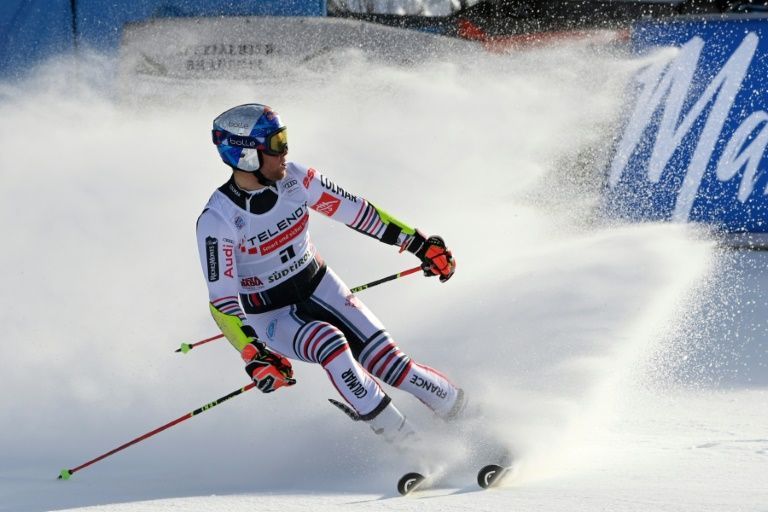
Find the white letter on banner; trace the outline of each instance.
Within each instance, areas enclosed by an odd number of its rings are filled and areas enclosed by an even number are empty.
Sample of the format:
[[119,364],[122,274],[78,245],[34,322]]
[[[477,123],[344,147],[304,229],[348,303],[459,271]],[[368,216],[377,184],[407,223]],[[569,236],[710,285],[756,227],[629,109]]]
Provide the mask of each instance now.
[[[736,130],[724,150],[717,167],[717,176],[720,181],[726,181],[734,177],[743,166],[745,168],[738,192],[738,199],[744,204],[753,191],[757,178],[758,166],[768,145],[768,123],[768,114],[763,111],[757,111],[750,115]],[[744,147],[750,137],[762,123],[762,128],[748,146]],[[764,194],[768,194],[768,187]]]
[[696,67],[703,45],[701,38],[695,37],[683,46],[665,74],[663,65],[655,65],[639,78],[643,83],[643,90],[612,165],[609,184],[615,187],[629,159],[662,99],[666,96],[653,150],[648,165],[648,180],[658,182],[670,159],[703,111],[716,98],[690,161],[672,216],[674,221],[687,221],[694,201],[713,151],[757,47],[759,39],[754,33],[748,33],[740,45],[681,121],[680,114],[691,85]]
[[[686,116],[683,123],[692,117],[696,119],[715,95],[717,99],[711,110],[690,163],[682,186],[679,192],[672,220],[683,222],[687,221],[706,169],[711,159],[712,153],[720,135],[756,50],[759,39],[754,33],[749,33],[734,53]],[[664,163],[665,167],[670,157],[671,153]],[[663,133],[660,127],[659,136]]]
[[[675,89],[674,93],[670,94],[665,107],[665,111],[670,108],[673,96],[678,104],[677,109],[678,113],[694,74],[700,53],[704,45],[703,39],[695,37],[679,49],[679,53],[672,62],[664,61],[653,64],[637,76],[636,81],[641,84],[641,91],[634,110],[616,150],[609,176],[609,183],[612,188],[616,186],[652,117],[671,88]],[[652,176],[649,171],[649,181],[658,182],[661,173]],[[669,66],[670,70],[664,74]],[[658,144],[658,135],[655,142]]]

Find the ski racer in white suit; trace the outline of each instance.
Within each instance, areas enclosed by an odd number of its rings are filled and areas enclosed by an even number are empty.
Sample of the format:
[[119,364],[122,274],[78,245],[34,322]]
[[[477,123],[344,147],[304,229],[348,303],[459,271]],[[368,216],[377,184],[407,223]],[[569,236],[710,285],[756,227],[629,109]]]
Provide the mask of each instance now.
[[232,178],[214,192],[197,222],[197,237],[200,257],[209,292],[210,310],[221,330],[246,362],[246,371],[264,393],[295,384],[289,358],[321,364],[340,395],[349,405],[348,414],[366,422],[388,441],[399,442],[415,433],[374,377],[414,395],[442,418],[450,419],[460,414],[465,402],[463,392],[438,371],[414,361],[396,345],[377,317],[361,302],[323,261],[309,237],[309,209],[313,210],[365,234],[413,253],[422,260],[425,275],[438,275],[443,283],[453,275],[456,262],[440,237],[426,237],[365,200],[337,186],[315,169],[285,161],[288,149],[286,128],[275,111],[261,104],[245,104],[230,109],[214,119],[212,137],[223,161],[233,169]]

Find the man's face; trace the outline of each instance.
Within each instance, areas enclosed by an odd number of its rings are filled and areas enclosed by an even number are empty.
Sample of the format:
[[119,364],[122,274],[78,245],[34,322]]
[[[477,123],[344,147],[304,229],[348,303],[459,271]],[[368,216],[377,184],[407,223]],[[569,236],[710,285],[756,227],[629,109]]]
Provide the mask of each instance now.
[[286,163],[287,149],[284,153],[278,156],[274,156],[263,153],[263,163],[260,170],[267,180],[278,181],[286,176]]

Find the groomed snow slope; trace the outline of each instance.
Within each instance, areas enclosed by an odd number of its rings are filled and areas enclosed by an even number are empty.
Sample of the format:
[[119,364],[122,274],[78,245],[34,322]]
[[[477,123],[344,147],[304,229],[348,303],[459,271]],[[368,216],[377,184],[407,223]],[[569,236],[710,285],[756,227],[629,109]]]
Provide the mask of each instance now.
[[[430,62],[408,69],[381,66],[353,53],[328,57],[327,69],[315,67],[291,83],[209,83],[182,95],[169,83],[158,99],[115,98],[98,84],[113,65],[94,55],[80,63],[73,79],[70,61],[51,62],[20,85],[1,85],[0,228],[4,237],[0,359],[0,511],[34,511],[95,506],[98,511],[403,510],[766,510],[768,447],[764,325],[767,256],[722,251],[702,233],[677,225],[612,226],[596,220],[592,212],[599,198],[600,172],[620,110],[623,83],[641,62],[572,45],[505,56],[478,55],[466,62]],[[413,467],[361,425],[353,424],[325,402],[335,394],[320,368],[296,363],[297,386],[269,395],[250,392],[58,482],[56,475],[247,383],[236,353],[224,342],[215,342],[183,355],[172,352],[180,344],[216,334],[195,249],[194,222],[212,190],[228,177],[210,142],[210,119],[230,106],[255,100],[275,106],[289,126],[292,159],[321,169],[346,190],[367,197],[404,221],[445,237],[458,260],[458,273],[447,285],[413,275],[358,295],[381,317],[402,348],[418,360],[444,370],[485,407],[489,429],[519,455],[519,475],[500,490],[477,492],[472,472],[463,464],[465,439],[439,437],[449,467],[438,488],[411,499],[395,497],[397,476]],[[413,258],[316,215],[312,235],[323,256],[351,286],[412,266]],[[441,428],[413,398],[394,390],[391,394],[429,440]]]

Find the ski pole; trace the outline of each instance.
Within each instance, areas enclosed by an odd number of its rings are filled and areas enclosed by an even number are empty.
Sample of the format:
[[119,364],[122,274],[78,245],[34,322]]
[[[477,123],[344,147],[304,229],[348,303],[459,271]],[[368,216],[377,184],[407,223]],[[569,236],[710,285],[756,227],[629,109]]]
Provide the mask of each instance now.
[[176,349],[175,352],[181,352],[186,354],[195,347],[224,337],[224,334],[219,334],[191,344],[183,343],[181,344],[180,348]]
[[136,438],[112,450],[97,457],[74,468],[66,469],[61,470],[58,479],[68,480],[74,473],[118,452],[130,446],[146,439],[190,418],[216,406],[225,401],[251,389],[256,386],[256,382],[251,383],[197,409],[178,418],[154,430]]
[[[351,289],[351,293],[356,293],[383,283],[403,277],[417,272],[424,269],[422,266],[417,266],[383,278],[356,287]],[[185,354],[197,346],[217,339],[224,338],[223,333],[191,344],[184,343],[183,342],[179,348],[175,350],[176,354],[180,352]]]
[[397,279],[417,272],[423,270],[423,266],[417,266],[383,278],[373,281],[369,283],[358,286],[350,290],[353,294],[389,281]]

